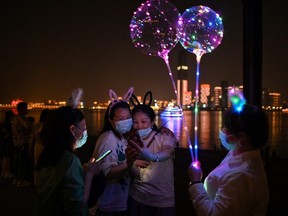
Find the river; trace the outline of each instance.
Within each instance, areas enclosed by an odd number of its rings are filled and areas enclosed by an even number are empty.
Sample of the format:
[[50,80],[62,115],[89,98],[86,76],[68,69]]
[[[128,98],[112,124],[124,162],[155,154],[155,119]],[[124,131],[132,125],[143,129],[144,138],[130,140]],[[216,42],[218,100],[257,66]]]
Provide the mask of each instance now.
[[[211,149],[220,148],[220,142],[218,137],[219,131],[222,126],[222,111],[200,111],[198,119],[198,140],[197,142],[200,149]],[[273,152],[282,157],[288,158],[288,113],[276,111],[274,112],[270,111],[266,113],[269,121],[270,128],[268,145],[271,153]],[[194,144],[194,114],[190,111],[184,111],[184,117],[161,117],[157,114],[156,123],[159,127],[163,124],[174,132],[179,142],[179,147],[188,148],[188,143],[189,139],[193,146]],[[88,133],[91,136],[97,136],[103,126],[105,110],[83,110],[86,118]],[[34,117],[37,122],[39,120],[40,110],[29,110],[29,115]],[[4,110],[1,110],[0,121],[2,122],[4,115]],[[184,125],[188,126],[186,131]]]

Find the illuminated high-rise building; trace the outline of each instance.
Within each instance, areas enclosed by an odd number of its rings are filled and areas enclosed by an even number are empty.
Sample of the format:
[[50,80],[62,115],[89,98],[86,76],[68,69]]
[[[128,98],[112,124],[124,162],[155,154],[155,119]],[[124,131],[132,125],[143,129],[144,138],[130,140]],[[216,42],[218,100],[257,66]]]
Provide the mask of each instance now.
[[219,86],[215,86],[214,89],[214,106],[216,107],[220,107],[220,105],[222,97],[222,88]]
[[190,99],[187,97],[192,96],[189,92],[188,94],[188,77],[187,73],[188,69],[187,62],[187,52],[183,51],[181,51],[180,50],[179,55],[177,70],[178,74],[177,81],[177,88],[178,96],[182,105],[186,105],[191,103],[191,97]]
[[270,92],[269,95],[269,105],[273,108],[277,108],[281,107],[281,102],[280,98],[281,100],[281,95],[280,93]]
[[201,84],[200,87],[200,102],[202,105],[206,105],[207,107],[208,103],[208,96],[210,96],[210,84]]

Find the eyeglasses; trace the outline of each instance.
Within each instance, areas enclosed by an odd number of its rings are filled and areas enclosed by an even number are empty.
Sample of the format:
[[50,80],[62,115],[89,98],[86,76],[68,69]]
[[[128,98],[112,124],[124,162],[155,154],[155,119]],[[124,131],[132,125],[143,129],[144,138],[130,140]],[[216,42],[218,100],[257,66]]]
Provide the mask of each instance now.
[[75,125],[76,128],[83,133],[86,129],[83,130],[79,128],[79,127]]

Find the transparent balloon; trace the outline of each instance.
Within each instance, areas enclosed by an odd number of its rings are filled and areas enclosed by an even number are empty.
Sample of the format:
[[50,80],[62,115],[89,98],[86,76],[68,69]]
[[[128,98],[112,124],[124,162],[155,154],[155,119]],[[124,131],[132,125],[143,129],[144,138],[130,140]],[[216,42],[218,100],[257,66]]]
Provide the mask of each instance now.
[[221,43],[223,36],[223,27],[222,18],[214,11],[208,7],[200,5],[201,6],[195,6],[188,9],[182,14],[179,20],[179,40],[182,46],[188,51],[197,55],[211,52]]
[[174,46],[178,43],[177,28],[179,19],[181,15],[176,7],[172,4],[166,0],[149,0],[144,3],[135,11],[130,24],[130,36],[133,42],[135,47],[143,53],[148,55],[157,56],[162,56],[169,53]]

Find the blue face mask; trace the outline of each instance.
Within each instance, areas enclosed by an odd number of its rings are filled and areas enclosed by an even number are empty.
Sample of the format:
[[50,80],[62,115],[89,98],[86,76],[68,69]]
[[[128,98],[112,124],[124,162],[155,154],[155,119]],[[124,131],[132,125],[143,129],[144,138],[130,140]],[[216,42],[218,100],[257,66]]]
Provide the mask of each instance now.
[[116,122],[115,123],[115,128],[118,132],[122,134],[127,132],[130,131],[131,128],[133,124],[132,119],[133,118],[130,118],[128,119]]
[[229,151],[232,150],[234,150],[236,146],[237,145],[228,142],[227,139],[227,135],[223,132],[220,130],[219,132],[219,136],[222,146]]
[[138,130],[138,133],[141,138],[143,138],[147,136],[151,133],[152,129],[149,127],[145,129],[142,129]]
[[84,133],[83,134],[81,138],[76,140],[76,148],[80,148],[81,147],[86,143],[88,136],[87,130],[86,130],[82,132]]

